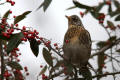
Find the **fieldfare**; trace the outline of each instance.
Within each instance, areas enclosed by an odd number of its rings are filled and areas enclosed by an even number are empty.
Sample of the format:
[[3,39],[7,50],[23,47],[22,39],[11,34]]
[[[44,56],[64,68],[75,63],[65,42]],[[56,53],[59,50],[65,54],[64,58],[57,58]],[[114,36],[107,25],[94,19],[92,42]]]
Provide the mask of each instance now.
[[89,33],[84,27],[80,19],[77,15],[73,15],[71,16],[66,16],[68,20],[68,29],[64,37],[63,50],[64,54],[64,58],[69,61],[75,66],[80,68],[86,66],[88,63],[89,57],[90,59],[91,51],[91,38]]

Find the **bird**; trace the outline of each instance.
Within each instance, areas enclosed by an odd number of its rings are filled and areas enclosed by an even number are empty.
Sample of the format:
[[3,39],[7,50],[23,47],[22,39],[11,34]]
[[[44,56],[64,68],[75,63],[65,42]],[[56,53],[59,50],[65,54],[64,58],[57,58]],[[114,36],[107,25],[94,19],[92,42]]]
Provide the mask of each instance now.
[[[90,34],[84,27],[81,20],[80,19],[77,15],[72,15],[70,16],[66,16],[66,17],[68,20],[68,28],[66,33],[65,34],[63,44],[63,49],[64,55],[63,53],[64,58],[74,65],[75,66],[79,68],[86,67],[88,63],[89,57],[90,59],[91,51],[91,43],[92,45]],[[80,71],[83,72],[83,71],[84,70]],[[91,80],[90,78],[89,80]]]

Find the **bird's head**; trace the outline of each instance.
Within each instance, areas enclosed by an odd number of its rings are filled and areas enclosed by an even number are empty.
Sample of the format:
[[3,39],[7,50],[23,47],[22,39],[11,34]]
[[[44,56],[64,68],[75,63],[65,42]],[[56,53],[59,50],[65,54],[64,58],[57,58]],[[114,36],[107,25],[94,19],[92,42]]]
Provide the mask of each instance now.
[[71,16],[66,16],[67,20],[68,18],[68,22],[69,28],[71,25],[75,26],[73,25],[78,26],[82,26],[83,28],[83,25],[80,19],[77,15],[73,15]]

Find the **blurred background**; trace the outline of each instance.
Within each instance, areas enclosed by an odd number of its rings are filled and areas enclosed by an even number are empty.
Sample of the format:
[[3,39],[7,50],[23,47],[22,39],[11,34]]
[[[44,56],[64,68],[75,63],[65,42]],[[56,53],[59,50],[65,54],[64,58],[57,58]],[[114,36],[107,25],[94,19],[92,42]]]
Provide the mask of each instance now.
[[[24,26],[31,27],[39,31],[39,36],[44,37],[51,40],[52,44],[57,43],[58,43],[61,45],[62,45],[64,37],[64,35],[68,27],[68,22],[66,18],[65,19],[65,15],[78,15],[81,19],[85,28],[90,32],[91,38],[94,41],[104,41],[108,39],[108,36],[103,28],[97,23],[100,23],[96,20],[88,13],[84,18],[80,17],[80,12],[82,12],[85,10],[76,8],[71,10],[65,10],[68,8],[72,6],[73,6],[72,0],[53,0],[52,2],[46,11],[45,13],[41,7],[39,10],[36,10],[40,5],[43,1],[44,0],[16,0],[15,2],[15,6],[11,7],[11,6],[6,4],[0,7],[1,12],[3,12],[0,15],[1,17],[8,9],[12,10],[12,16],[16,15],[16,16],[21,14],[26,11],[32,11],[24,20],[19,23],[19,24],[20,27]],[[22,54],[19,58],[21,59],[20,64],[22,64],[24,66],[28,66],[28,69],[30,74],[31,75],[27,76],[27,80],[36,80],[37,75],[38,75],[41,70],[40,65],[45,65],[45,62],[41,53],[42,53],[42,50],[43,46],[41,45],[40,47],[39,56],[36,58],[31,51],[29,45],[29,43],[26,43],[19,46],[20,50],[20,51]],[[100,4],[98,3],[104,0],[80,0],[78,1],[86,5],[92,6],[95,5],[93,6]],[[94,60],[90,60],[90,63],[95,67],[97,67],[96,61]],[[114,80],[110,77],[109,76],[107,80]],[[92,48],[94,48],[96,47],[93,42]],[[105,11],[107,7],[104,7],[103,11]],[[59,78],[55,80],[61,80]],[[102,79],[104,80],[104,78]]]

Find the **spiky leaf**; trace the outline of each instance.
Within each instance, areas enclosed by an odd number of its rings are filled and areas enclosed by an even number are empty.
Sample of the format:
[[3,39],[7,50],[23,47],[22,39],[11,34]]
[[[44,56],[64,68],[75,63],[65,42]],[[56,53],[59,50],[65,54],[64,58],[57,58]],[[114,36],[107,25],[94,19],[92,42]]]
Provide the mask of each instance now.
[[49,51],[45,48],[43,48],[43,56],[46,62],[51,66],[53,66],[52,56],[51,55]]
[[115,3],[116,8],[120,8],[120,3],[116,0],[114,0],[114,5]]
[[45,11],[46,11],[50,4],[51,4],[52,0],[44,0],[44,1],[37,9],[37,10],[41,8],[42,6],[45,13]]
[[22,14],[18,16],[17,15],[14,21],[14,24],[16,24],[25,18],[27,14],[28,15],[30,12],[31,14],[31,11],[27,11]]
[[73,6],[68,8],[65,10],[70,10],[76,8],[76,6]]
[[17,62],[13,61],[11,62],[7,62],[6,64],[12,68],[15,69],[19,70],[23,70],[22,66]]
[[36,39],[29,39],[30,45],[30,47],[34,55],[37,57],[39,52],[39,44]]
[[96,12],[99,12],[103,7],[103,6],[107,3],[103,2],[99,4],[95,9]]
[[3,18],[8,18],[9,14],[10,14],[10,10],[9,10],[4,14]]
[[90,10],[94,8],[86,5],[84,5],[75,0],[73,0],[73,2],[76,7],[85,9]]
[[108,26],[113,26],[114,28],[114,26],[113,22],[112,22],[108,20],[107,22]]
[[8,54],[15,48],[19,47],[18,46],[21,42],[21,38],[25,37],[24,36],[22,32],[15,34],[12,35],[9,41],[7,46],[7,50],[6,50]]
[[115,19],[115,21],[120,21],[120,15],[118,15]]
[[47,69],[47,65],[45,66],[44,67],[39,74],[39,76],[45,73]]

